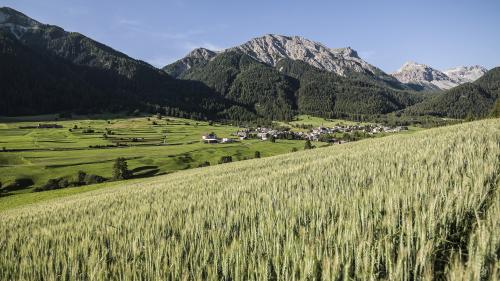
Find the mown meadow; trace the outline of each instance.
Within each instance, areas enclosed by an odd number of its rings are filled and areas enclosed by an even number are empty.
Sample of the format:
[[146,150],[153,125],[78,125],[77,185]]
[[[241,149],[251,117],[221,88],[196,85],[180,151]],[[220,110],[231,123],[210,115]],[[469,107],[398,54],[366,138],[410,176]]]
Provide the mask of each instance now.
[[498,188],[500,164],[500,120],[492,119],[424,131],[409,135],[397,135],[271,157],[182,171],[167,175],[122,184],[19,208],[0,212],[0,276],[5,280],[443,280],[498,280],[500,264],[498,253],[500,246],[500,192]]

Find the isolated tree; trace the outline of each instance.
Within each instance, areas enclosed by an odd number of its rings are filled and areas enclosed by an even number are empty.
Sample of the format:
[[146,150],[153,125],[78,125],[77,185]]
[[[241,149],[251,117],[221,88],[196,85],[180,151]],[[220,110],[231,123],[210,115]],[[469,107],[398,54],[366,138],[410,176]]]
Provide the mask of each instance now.
[[299,150],[295,147],[293,147],[291,151],[292,152],[296,152]]
[[228,163],[232,162],[232,156],[222,156],[219,161],[218,163],[221,164]]
[[205,167],[210,166],[210,162],[206,161],[205,161],[201,163],[197,166],[200,167]]
[[131,174],[131,173],[128,169],[128,165],[125,158],[124,158],[121,157],[116,159],[113,168],[113,177],[115,180],[119,180],[126,179],[130,178]]
[[313,147],[310,141],[311,140],[306,140],[304,147],[305,150],[310,149],[314,148]]
[[254,158],[260,158],[261,156],[260,152],[259,151],[255,151],[254,156]]
[[83,184],[85,183],[85,179],[87,175],[85,172],[80,170],[79,172],[78,170],[77,177],[77,184]]

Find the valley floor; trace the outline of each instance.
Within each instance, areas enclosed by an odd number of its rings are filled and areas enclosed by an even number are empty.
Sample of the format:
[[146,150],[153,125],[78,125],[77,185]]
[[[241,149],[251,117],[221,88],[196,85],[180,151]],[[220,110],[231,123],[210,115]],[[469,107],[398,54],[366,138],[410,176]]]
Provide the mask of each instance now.
[[[224,144],[204,144],[201,140],[202,135],[213,132],[219,137],[239,139],[231,134],[238,132],[239,127],[178,118],[166,117],[159,119],[152,117],[120,118],[115,116],[96,116],[102,118],[59,121],[40,121],[33,118],[29,121],[20,121],[13,117],[0,122],[0,177],[5,193],[0,187],[0,207],[4,197],[32,191],[34,187],[40,187],[52,179],[62,177],[75,177],[79,171],[108,178],[112,178],[112,167],[116,158],[125,157],[136,178],[169,173],[180,170],[198,167],[202,163],[208,162],[214,166],[222,156],[232,156],[234,162],[255,157],[256,150],[263,157],[304,149],[304,141],[294,140],[278,140],[274,143],[253,139]],[[12,185],[17,178],[27,178],[33,181],[31,185],[17,189],[13,187],[6,192],[4,187]],[[32,128],[41,124],[57,124],[62,128]],[[52,116],[41,116],[39,120],[47,120]],[[318,142],[319,147],[327,144]]]

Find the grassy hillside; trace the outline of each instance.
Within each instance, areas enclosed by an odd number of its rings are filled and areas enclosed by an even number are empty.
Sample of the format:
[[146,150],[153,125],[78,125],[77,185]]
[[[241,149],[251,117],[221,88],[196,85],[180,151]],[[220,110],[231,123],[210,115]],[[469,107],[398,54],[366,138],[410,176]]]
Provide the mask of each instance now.
[[[4,188],[13,183],[16,178],[31,178],[34,182],[33,187],[40,187],[50,179],[75,176],[80,170],[108,178],[112,177],[112,168],[114,160],[119,157],[124,157],[128,160],[129,168],[140,174],[156,175],[196,167],[207,160],[214,166],[222,156],[231,156],[236,161],[254,157],[255,151],[259,151],[262,157],[270,156],[289,152],[293,149],[304,149],[304,140],[278,140],[274,143],[252,139],[226,144],[205,144],[201,142],[201,135],[213,132],[220,137],[236,137],[231,135],[239,130],[239,127],[180,118],[166,117],[159,119],[155,117],[146,117],[124,118],[109,116],[102,118],[44,122],[36,121],[0,123],[0,180]],[[23,126],[35,126],[41,123],[57,123],[64,128],[38,129],[19,129]],[[12,193],[26,192],[30,190],[8,191]],[[2,188],[0,188],[0,202],[3,198]],[[88,129],[92,129],[92,133],[84,133]],[[322,143],[317,146],[326,145]]]
[[500,161],[500,128],[498,118],[420,132],[410,135],[400,135],[273,157],[191,170],[89,192],[19,209],[0,212],[0,276],[8,280],[70,279],[213,280],[415,280],[447,279],[452,280],[495,280],[498,276],[500,263],[498,259],[500,203],[499,177]]

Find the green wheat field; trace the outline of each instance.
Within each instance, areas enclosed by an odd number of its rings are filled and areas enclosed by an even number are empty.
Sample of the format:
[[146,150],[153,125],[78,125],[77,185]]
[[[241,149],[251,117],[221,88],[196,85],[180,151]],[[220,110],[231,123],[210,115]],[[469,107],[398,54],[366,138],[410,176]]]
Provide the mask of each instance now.
[[5,280],[377,280],[500,280],[500,189],[500,119],[490,119],[402,135],[397,135],[270,157],[181,171],[162,176],[119,183],[112,186],[11,209],[0,211],[0,279]]

